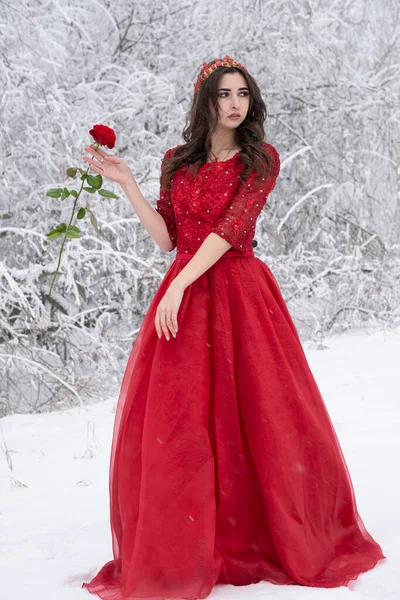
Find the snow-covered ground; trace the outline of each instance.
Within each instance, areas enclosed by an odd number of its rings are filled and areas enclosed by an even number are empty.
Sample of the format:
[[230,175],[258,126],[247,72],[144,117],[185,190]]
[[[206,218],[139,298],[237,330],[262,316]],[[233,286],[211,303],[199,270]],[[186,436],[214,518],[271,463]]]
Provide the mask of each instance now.
[[[80,587],[83,581],[88,581],[104,563],[112,558],[108,516],[108,464],[116,397],[89,406],[52,414],[8,416],[0,421],[0,439],[2,450],[0,465],[0,600],[71,600],[95,597]],[[281,600],[302,600],[326,598],[337,600],[344,598],[399,600],[400,596],[399,427],[400,423],[400,327],[395,331],[380,331],[369,334],[356,332],[327,340],[322,351],[309,342],[303,346],[336,429],[353,480],[359,512],[368,530],[380,544],[387,559],[379,563],[373,570],[363,574],[348,588],[321,589],[296,586],[276,586],[266,582],[244,587],[218,586],[212,591],[211,598],[227,597],[243,600],[258,597]]]

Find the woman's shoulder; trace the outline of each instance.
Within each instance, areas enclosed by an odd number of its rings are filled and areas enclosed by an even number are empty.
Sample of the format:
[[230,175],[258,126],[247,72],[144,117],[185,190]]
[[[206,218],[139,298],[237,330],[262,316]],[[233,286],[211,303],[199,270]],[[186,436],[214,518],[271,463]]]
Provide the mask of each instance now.
[[178,145],[177,145],[168,149],[167,150],[164,155],[163,160],[170,158],[173,156],[177,148],[181,146],[181,144],[180,144]]
[[271,157],[279,160],[279,153],[275,146],[268,142],[264,141],[262,141],[262,147],[265,153],[266,153]]
[[270,142],[263,141],[262,146],[264,153],[267,154],[270,159],[272,159],[272,165],[270,173],[272,177],[276,179],[280,171],[280,158],[279,153],[275,146],[269,143]]

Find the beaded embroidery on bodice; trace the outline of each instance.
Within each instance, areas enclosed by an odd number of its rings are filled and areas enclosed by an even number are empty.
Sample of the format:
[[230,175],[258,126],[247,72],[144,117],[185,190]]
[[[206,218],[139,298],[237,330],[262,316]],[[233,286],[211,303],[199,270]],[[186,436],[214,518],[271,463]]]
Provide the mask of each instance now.
[[[280,170],[280,161],[278,152],[270,143],[262,142],[273,160],[273,167],[267,178],[255,182],[255,172],[251,173],[245,182],[240,181],[239,176],[244,166],[240,159],[239,151],[231,159],[201,165],[195,178],[190,174],[187,167],[182,167],[173,174],[170,191],[160,188],[160,194],[156,209],[164,218],[173,245],[171,252],[175,247],[179,253],[195,253],[209,234],[213,232],[224,238],[237,250],[244,252],[251,250],[257,219],[267,200],[267,197],[274,187]],[[163,160],[170,157],[177,147],[173,147],[166,152]]]

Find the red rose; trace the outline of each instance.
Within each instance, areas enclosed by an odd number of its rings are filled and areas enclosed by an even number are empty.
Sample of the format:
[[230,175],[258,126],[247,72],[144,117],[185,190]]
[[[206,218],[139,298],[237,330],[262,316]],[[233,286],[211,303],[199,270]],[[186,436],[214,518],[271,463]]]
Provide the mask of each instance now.
[[110,150],[114,147],[116,140],[116,135],[113,129],[105,125],[99,124],[95,124],[91,130],[89,130],[89,134],[93,137],[95,141],[101,145],[107,146]]

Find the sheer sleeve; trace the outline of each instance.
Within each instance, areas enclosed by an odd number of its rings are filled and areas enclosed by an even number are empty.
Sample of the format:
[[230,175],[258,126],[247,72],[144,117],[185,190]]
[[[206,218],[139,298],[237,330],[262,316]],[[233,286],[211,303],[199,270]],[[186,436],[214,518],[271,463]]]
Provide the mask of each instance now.
[[[170,251],[172,251],[177,245],[177,234],[176,221],[171,199],[170,191],[165,189],[161,185],[161,176],[160,179],[160,188],[159,199],[157,200],[156,211],[161,214],[166,224],[170,239],[173,245]],[[173,154],[173,149],[168,149],[162,160],[161,169],[161,174],[162,176],[164,161]]]
[[224,209],[211,231],[226,239],[236,250],[244,251],[251,246],[251,241],[254,237],[257,218],[267,201],[267,197],[274,187],[280,171],[280,160],[278,152],[272,144],[263,144],[272,160],[271,168],[268,177],[256,180],[255,178],[257,173],[254,171],[250,174],[246,181],[240,183],[237,191],[230,202]]

